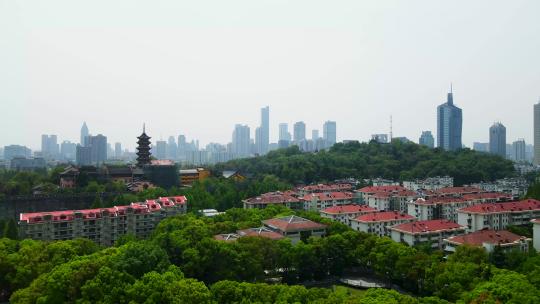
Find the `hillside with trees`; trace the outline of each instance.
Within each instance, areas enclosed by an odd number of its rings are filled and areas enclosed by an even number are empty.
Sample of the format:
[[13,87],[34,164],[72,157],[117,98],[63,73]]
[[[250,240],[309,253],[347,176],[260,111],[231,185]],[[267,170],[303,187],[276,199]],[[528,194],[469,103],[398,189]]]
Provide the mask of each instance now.
[[[191,214],[164,219],[149,239],[139,240],[126,236],[112,248],[102,248],[85,239],[50,242],[0,239],[0,302],[9,299],[11,303],[266,303],[390,303],[432,304],[455,302],[464,303],[540,303],[540,257],[533,251],[529,254],[518,252],[488,254],[481,248],[460,247],[447,260],[441,252],[411,247],[372,235],[354,231],[342,224],[321,218],[315,213],[299,212],[295,214],[328,224],[328,237],[322,238],[311,238],[305,243],[292,244],[288,239],[274,240],[256,237],[245,237],[233,242],[216,241],[211,236],[259,225],[261,220],[281,215],[294,214],[291,210],[274,206],[263,210],[230,209],[224,214],[211,218],[203,218]],[[326,288],[306,288],[303,283],[337,278],[345,274],[349,269],[400,286],[408,295],[391,290],[377,289],[355,292],[342,287]],[[276,279],[280,280],[281,284],[269,284]]]
[[396,180],[403,180],[448,175],[454,177],[454,184],[459,185],[482,181],[491,181],[496,179],[516,175],[512,162],[503,158],[491,154],[478,152],[468,149],[450,152],[439,149],[432,149],[412,143],[402,143],[396,140],[390,144],[381,144],[373,141],[369,143],[352,142],[347,144],[339,143],[335,145],[328,151],[322,151],[315,153],[303,153],[295,146],[270,152],[266,156],[235,160],[216,165],[216,170],[239,170],[243,173],[247,173],[255,175],[273,175],[293,184],[335,180],[341,178],[353,177],[358,178],[374,178],[381,177]]

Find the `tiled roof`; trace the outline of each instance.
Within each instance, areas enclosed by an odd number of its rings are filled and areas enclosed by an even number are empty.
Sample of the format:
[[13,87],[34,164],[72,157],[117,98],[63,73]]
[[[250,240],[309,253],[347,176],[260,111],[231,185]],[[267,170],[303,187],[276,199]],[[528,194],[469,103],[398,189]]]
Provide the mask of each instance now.
[[413,202],[414,204],[423,205],[435,205],[442,204],[461,203],[466,202],[466,200],[462,198],[446,197],[433,197],[426,199],[422,198],[418,198],[417,200]]
[[487,193],[482,193],[466,194],[461,197],[466,200],[487,199],[504,199],[508,200],[512,199],[512,195],[506,193],[496,192],[485,192]]
[[475,232],[463,235],[454,236],[447,239],[448,242],[459,245],[463,245],[463,244],[475,246],[482,246],[483,243],[498,244],[503,245],[512,243],[525,238],[523,237],[505,230],[496,231],[494,230],[480,230]]
[[447,220],[442,220],[438,219],[436,220],[432,220],[418,221],[400,224],[391,228],[392,230],[396,230],[402,232],[413,234],[421,233],[436,232],[440,231],[457,230],[455,229],[463,230],[466,228],[454,222]]
[[459,194],[476,193],[485,192],[485,191],[479,188],[475,187],[471,187],[467,186],[468,187],[448,187],[439,189],[434,192],[436,192],[440,194]]
[[287,232],[300,231],[320,229],[326,228],[326,225],[321,224],[307,219],[292,215],[293,216],[289,216],[280,218],[275,218],[263,221],[265,225],[273,229],[277,229],[281,231]]
[[497,213],[518,212],[522,212],[535,210],[536,211],[540,210],[540,201],[531,199],[524,200],[515,202],[493,203],[488,203],[480,204],[464,208],[458,210],[458,212],[465,213],[477,213],[482,214]]
[[243,201],[249,204],[270,204],[274,203],[279,204],[277,203],[296,202],[300,202],[300,199],[297,198],[291,195],[291,193],[283,192],[269,192],[271,193],[266,193],[256,197],[245,199],[247,200]]
[[237,234],[242,237],[242,236],[263,237],[271,239],[280,239],[284,238],[284,236],[265,227],[259,227],[257,228],[251,228],[240,230],[237,231]]
[[398,185],[393,185],[391,186],[370,186],[364,187],[358,190],[359,192],[368,193],[385,192],[402,191],[407,190],[403,187]]
[[395,211],[385,211],[387,212],[382,212],[370,213],[362,215],[359,216],[355,218],[356,221],[363,222],[382,222],[400,220],[414,220],[415,218],[413,216]]
[[307,200],[305,201],[310,201],[313,199],[320,201],[344,200],[345,200],[354,198],[353,197],[353,193],[349,192],[332,192],[328,193],[324,192],[318,192],[316,193],[310,193],[305,195],[302,199]]
[[352,185],[348,184],[318,184],[316,185],[310,185],[300,188],[300,190],[307,192],[322,192],[335,191],[350,190],[353,188]]
[[[31,223],[35,223],[42,222],[46,216],[51,216],[51,221],[70,221],[75,219],[76,214],[81,214],[83,219],[101,218],[104,214],[108,213],[112,216],[124,215],[128,208],[134,209],[135,213],[146,213],[158,211],[164,207],[170,207],[179,204],[184,204],[188,200],[183,196],[176,196],[178,197],[165,198],[161,198],[154,200],[148,200],[143,203],[132,203],[129,205],[117,206],[106,208],[87,209],[44,212],[26,213],[20,213],[20,221],[25,221]],[[164,200],[168,200],[167,204]]]
[[377,209],[370,207],[366,205],[358,205],[350,204],[352,205],[348,205],[334,206],[321,210],[322,213],[331,214],[353,213],[360,213],[377,212]]

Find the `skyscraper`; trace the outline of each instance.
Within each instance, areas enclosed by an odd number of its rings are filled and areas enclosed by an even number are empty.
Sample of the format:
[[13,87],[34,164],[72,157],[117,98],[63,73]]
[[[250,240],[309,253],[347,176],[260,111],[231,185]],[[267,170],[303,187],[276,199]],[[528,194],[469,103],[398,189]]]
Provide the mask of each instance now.
[[300,121],[295,123],[293,128],[294,140],[295,143],[298,143],[305,140],[306,138],[306,132],[305,130],[306,126],[304,122]]
[[499,122],[495,122],[489,129],[489,152],[500,156],[504,158],[506,157],[506,128]]
[[311,137],[313,141],[315,141],[319,139],[319,130],[315,129],[312,130],[312,135]]
[[329,147],[333,146],[336,142],[336,122],[334,121],[326,121],[323,126],[323,138],[327,147]]
[[54,159],[58,157],[59,153],[59,146],[57,142],[57,136],[55,135],[47,135],[45,134],[41,136],[41,151],[44,158],[49,159]]
[[533,163],[536,165],[540,165],[540,99],[538,103],[534,105],[534,158]]
[[91,162],[94,164],[100,164],[104,163],[107,159],[107,137],[101,134],[99,134],[95,136],[88,136],[88,145],[91,149]]
[[461,149],[462,147],[462,110],[453,104],[453,94],[452,87],[447,96],[447,102],[438,106],[437,111],[437,146],[449,151]]
[[256,142],[258,153],[262,154],[266,154],[268,152],[269,140],[269,107],[267,106],[263,108],[261,108],[261,122],[258,139]]
[[232,152],[236,154],[237,156],[241,157],[245,157],[250,155],[250,148],[251,144],[250,135],[250,128],[246,125],[236,124],[233,132],[232,139]]
[[116,142],[115,145],[115,150],[114,154],[116,159],[121,159],[122,155],[122,147],[120,142]]
[[513,142],[512,147],[513,151],[514,159],[517,162],[523,162],[527,160],[526,157],[526,144],[524,139],[517,139],[519,140]]
[[60,154],[63,160],[75,160],[76,158],[76,146],[78,145],[69,141],[63,141],[61,145],[60,146]]
[[167,158],[167,142],[162,140],[158,140],[160,141],[156,141],[156,145],[155,149],[156,157],[157,159],[162,160]]
[[419,144],[422,145],[426,146],[430,148],[434,148],[434,138],[431,132],[432,131],[422,131],[422,133],[419,139]]
[[173,160],[177,159],[177,151],[178,149],[174,136],[169,136],[167,146],[167,158]]
[[86,146],[87,144],[87,138],[89,135],[89,130],[86,124],[86,122],[83,122],[83,124],[81,128],[80,135],[80,145],[82,146]]

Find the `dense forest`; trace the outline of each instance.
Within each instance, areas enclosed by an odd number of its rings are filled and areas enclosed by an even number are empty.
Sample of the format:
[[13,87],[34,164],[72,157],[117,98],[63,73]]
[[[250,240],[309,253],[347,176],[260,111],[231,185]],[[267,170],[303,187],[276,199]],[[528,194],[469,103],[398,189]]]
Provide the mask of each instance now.
[[[13,303],[248,303],[431,303],[540,303],[540,257],[532,250],[530,254],[496,251],[489,256],[482,248],[461,247],[447,259],[438,251],[432,252],[425,248],[415,248],[371,235],[353,231],[344,225],[321,218],[315,213],[300,212],[295,214],[328,224],[328,236],[324,238],[312,238],[307,242],[293,245],[287,239],[276,241],[262,238],[244,237],[235,242],[216,241],[211,237],[215,234],[232,232],[237,229],[259,226],[262,219],[295,213],[285,208],[270,207],[264,210],[229,209],[226,213],[213,218],[202,218],[191,214],[164,219],[148,240],[137,240],[127,235],[112,248],[101,248],[90,241],[81,239],[68,241],[46,242],[30,240],[12,240],[5,238],[0,240],[0,297]],[[348,268],[398,285],[409,294],[381,289],[356,292],[341,287],[319,288],[305,288],[301,283],[340,277]],[[269,280],[281,278],[281,284],[268,284]]]
[[447,175],[454,177],[455,185],[460,185],[482,181],[489,181],[499,178],[513,176],[515,172],[512,162],[498,156],[466,149],[450,152],[439,149],[431,149],[417,144],[394,141],[390,144],[381,144],[373,141],[369,143],[350,142],[346,144],[340,143],[336,144],[328,151],[322,151],[315,153],[302,153],[297,146],[270,152],[266,156],[235,160],[225,163],[216,165],[216,171],[227,169],[239,170],[244,173],[256,175],[274,175],[292,184],[307,183],[351,177],[360,178],[374,178],[381,177],[396,180],[403,180]]

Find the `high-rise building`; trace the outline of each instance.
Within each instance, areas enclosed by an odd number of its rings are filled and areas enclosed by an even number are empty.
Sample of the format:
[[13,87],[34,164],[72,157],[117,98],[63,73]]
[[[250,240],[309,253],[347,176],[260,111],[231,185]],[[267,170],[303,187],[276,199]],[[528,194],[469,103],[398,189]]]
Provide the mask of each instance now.
[[122,147],[120,142],[116,142],[115,145],[114,153],[115,157],[115,159],[121,159],[122,157]]
[[489,143],[474,142],[473,145],[473,150],[480,152],[489,152]]
[[323,126],[323,138],[327,146],[328,147],[329,147],[333,146],[336,142],[336,122],[334,121],[326,121]]
[[107,159],[107,137],[101,134],[99,134],[95,136],[88,136],[88,145],[91,149],[91,162],[94,164],[100,164],[104,163]]
[[69,141],[63,141],[60,147],[60,154],[62,158],[62,159],[67,160],[71,160],[71,161],[76,159],[76,144]]
[[533,163],[536,165],[540,165],[540,100],[538,103],[534,105],[534,158]]
[[506,128],[499,122],[495,122],[489,129],[489,152],[500,156],[504,158],[506,157]]
[[88,166],[92,164],[92,148],[89,146],[85,146],[77,145],[76,148],[76,161],[77,165],[82,166]]
[[434,148],[434,138],[431,132],[432,131],[422,131],[422,133],[419,139],[419,144],[422,145],[426,146],[430,148]]
[[86,124],[86,122],[83,122],[83,124],[81,128],[80,135],[80,145],[83,146],[87,146],[87,138],[90,134],[89,135],[89,130]]
[[245,157],[250,155],[250,148],[251,144],[250,133],[250,128],[246,125],[236,124],[233,132],[232,139],[232,144],[231,148],[233,153],[240,157]]
[[526,144],[524,139],[519,139],[515,141],[514,141],[512,145],[514,160],[517,162],[523,162],[527,160],[526,157]]
[[302,141],[306,140],[306,126],[304,122],[300,121],[295,123],[293,128],[294,140],[295,143],[299,143]]
[[41,137],[41,152],[43,157],[47,159],[55,159],[58,157],[59,151],[59,146],[57,142],[57,136],[55,135],[49,135],[43,134]]
[[256,142],[258,153],[263,155],[267,153],[268,152],[269,140],[269,107],[267,106],[261,109],[261,123],[259,132],[258,141],[256,138]]
[[278,148],[286,148],[289,146],[291,139],[291,135],[288,130],[288,124],[286,123],[280,123],[279,126],[279,133]]
[[32,156],[32,150],[26,147],[27,146],[15,145],[4,146],[4,159],[9,161],[16,157],[19,157],[28,158]]
[[156,141],[155,153],[157,159],[162,160],[167,158],[167,142],[162,140],[158,140],[160,141]]
[[319,139],[319,130],[315,129],[312,130],[312,135],[311,137],[313,141],[315,141]]
[[453,104],[453,94],[452,89],[447,96],[447,102],[438,106],[437,111],[437,146],[449,151],[461,149],[462,147],[462,110]]
[[178,147],[173,136],[169,136],[167,146],[167,158],[173,160],[177,159]]
[[138,137],[136,138],[138,139],[137,143],[138,145],[136,149],[137,149],[136,156],[137,154],[137,166],[140,167],[150,164],[150,160],[151,152],[150,154],[151,146],[150,148],[151,143],[150,141],[151,137],[148,136],[145,132],[145,127],[143,124],[143,133]]

